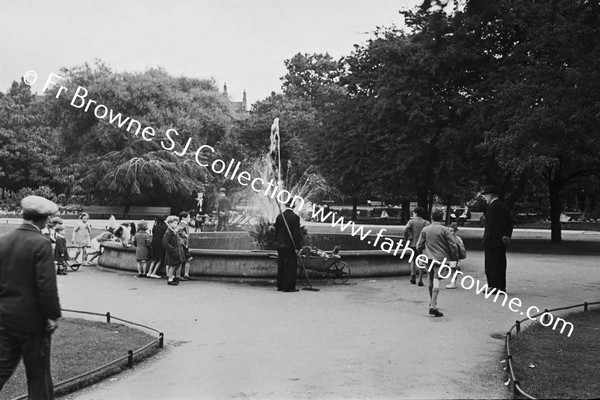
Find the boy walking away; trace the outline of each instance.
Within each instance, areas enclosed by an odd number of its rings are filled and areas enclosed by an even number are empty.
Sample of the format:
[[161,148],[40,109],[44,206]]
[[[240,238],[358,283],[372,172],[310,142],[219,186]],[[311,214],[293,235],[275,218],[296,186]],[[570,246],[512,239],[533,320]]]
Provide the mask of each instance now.
[[55,264],[57,268],[57,275],[67,275],[67,265],[66,263],[69,259],[67,244],[66,239],[64,235],[65,231],[63,225],[57,225],[54,229],[55,245],[54,252],[54,256]]
[[147,231],[148,227],[148,223],[142,219],[138,225],[136,234],[133,239],[133,244],[136,248],[136,256],[137,266],[138,272],[137,277],[146,277],[146,268],[148,260],[150,257],[150,251],[149,247],[151,243],[151,238]]
[[444,315],[437,309],[437,301],[441,279],[439,272],[444,262],[448,260],[453,261],[458,260],[458,247],[456,239],[448,227],[442,226],[443,213],[439,210],[435,210],[432,214],[433,224],[426,226],[422,231],[417,246],[418,254],[424,252],[429,261],[428,271],[430,303],[429,314],[439,318]]
[[[426,213],[423,207],[417,207],[413,209],[413,218],[408,221],[404,231],[404,243],[410,243],[409,248],[413,249],[413,251],[416,251],[417,242],[419,239],[422,229],[430,224],[426,219]],[[413,257],[411,264],[411,275],[410,284],[416,284],[416,272],[418,268],[419,277],[419,281],[418,286],[424,286],[422,281],[423,271],[422,269],[417,267],[416,262],[416,257]]]
[[467,254],[466,253],[466,249],[462,240],[457,234],[458,228],[458,224],[455,222],[451,222],[450,229],[454,236],[457,242],[459,254],[459,261],[450,261],[449,263],[452,270],[452,279],[450,284],[446,285],[446,289],[456,289],[457,286],[455,282],[456,274],[456,270],[461,271],[460,264],[460,260],[465,259]]

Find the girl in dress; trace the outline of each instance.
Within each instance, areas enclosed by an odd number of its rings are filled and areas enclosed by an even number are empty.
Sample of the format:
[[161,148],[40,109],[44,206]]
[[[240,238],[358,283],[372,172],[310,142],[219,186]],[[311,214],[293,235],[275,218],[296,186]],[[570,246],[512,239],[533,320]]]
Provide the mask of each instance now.
[[74,258],[76,261],[80,253],[82,253],[82,264],[87,264],[87,246],[89,246],[91,241],[90,237],[91,229],[90,225],[88,224],[89,216],[87,213],[82,213],[79,217],[80,221],[78,221],[75,225],[73,232],[72,242],[74,247],[77,248],[76,253]]
[[132,240],[133,244],[136,248],[136,257],[138,273],[137,277],[146,277],[146,269],[147,263],[149,259],[150,253],[149,247],[151,243],[151,236],[147,233],[148,225],[146,221],[142,220],[138,225],[137,233],[135,235]]

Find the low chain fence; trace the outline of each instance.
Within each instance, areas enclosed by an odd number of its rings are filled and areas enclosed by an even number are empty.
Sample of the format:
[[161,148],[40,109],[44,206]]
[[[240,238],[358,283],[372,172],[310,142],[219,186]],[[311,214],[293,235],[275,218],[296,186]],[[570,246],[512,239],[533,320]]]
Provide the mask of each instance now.
[[[522,396],[526,398],[535,400],[537,398],[524,391],[519,384],[521,384],[515,375],[513,365],[514,358],[510,350],[510,340],[514,330],[519,336],[521,329],[521,324],[526,321],[531,321],[536,318],[549,312],[559,311],[582,307],[584,311],[588,311],[589,305],[600,305],[600,302],[586,302],[581,304],[557,308],[549,310],[545,309],[544,311],[534,315],[529,318],[525,318],[521,320],[517,320],[514,325],[511,326],[505,337],[505,345],[507,356],[507,369],[509,373],[509,381],[512,382],[513,390],[513,394],[516,396]],[[551,317],[546,315],[542,318]]]
[[[100,380],[109,375],[112,375],[116,367],[123,367],[132,368],[135,360],[140,361],[146,357],[142,356],[152,347],[157,346],[159,349],[164,347],[164,334],[158,330],[148,326],[116,317],[112,316],[110,312],[104,314],[92,312],[66,309],[62,309],[63,312],[91,315],[105,317],[106,323],[110,323],[114,320],[133,326],[139,327],[156,333],[159,336],[136,350],[128,350],[126,355],[110,361],[94,369],[64,380],[54,384],[55,394],[62,395]],[[29,397],[24,395],[10,400],[23,400]]]

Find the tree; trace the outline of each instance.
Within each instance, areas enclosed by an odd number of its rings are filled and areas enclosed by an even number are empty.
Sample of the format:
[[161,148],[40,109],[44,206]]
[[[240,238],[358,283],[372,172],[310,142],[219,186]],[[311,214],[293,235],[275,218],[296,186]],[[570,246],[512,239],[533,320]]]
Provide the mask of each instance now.
[[59,171],[57,163],[58,157],[57,135],[45,121],[42,106],[31,93],[30,87],[22,81],[20,83],[14,82],[6,95],[0,97],[0,187],[5,190],[16,191],[24,187],[37,188],[43,185],[57,186]]
[[[219,150],[218,144],[226,138],[236,118],[226,98],[219,93],[213,81],[171,77],[161,69],[151,69],[143,73],[117,73],[99,61],[94,68],[87,64],[62,71],[63,80],[59,83],[68,88],[68,94],[55,99],[58,87],[54,87],[48,98],[52,105],[53,121],[60,131],[61,142],[68,151],[68,160],[75,168],[79,183],[100,201],[128,204],[185,206],[181,199],[189,197],[191,192],[221,179],[212,175],[207,169],[194,162],[194,154],[199,145],[208,144]],[[91,99],[113,111],[112,115],[121,114],[121,119],[114,119],[112,123],[94,116],[94,103],[86,112],[84,107],[77,108],[70,104],[79,85],[87,90],[86,102]],[[149,141],[144,139],[143,130],[148,127],[152,128],[154,134]],[[169,129],[171,140],[165,135]],[[82,101],[78,100],[74,103],[79,106]],[[128,118],[128,122],[117,125]]]
[[471,32],[480,49],[492,57],[485,81],[477,87],[479,106],[471,125],[478,128],[483,136],[483,148],[492,154],[502,170],[514,176],[529,176],[533,179],[542,179],[546,182],[550,206],[552,242],[561,242],[560,216],[562,211],[563,190],[576,179],[600,173],[600,162],[597,157],[600,147],[597,128],[600,112],[600,6],[597,2],[564,0],[560,1],[547,0],[535,2],[496,1],[493,8],[482,13],[472,12],[465,20],[465,31]]

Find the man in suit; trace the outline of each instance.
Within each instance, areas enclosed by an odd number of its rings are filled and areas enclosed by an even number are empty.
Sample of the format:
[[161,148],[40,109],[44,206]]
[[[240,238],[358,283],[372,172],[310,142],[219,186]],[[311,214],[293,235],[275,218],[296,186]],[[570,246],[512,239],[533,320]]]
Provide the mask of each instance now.
[[286,204],[286,210],[278,215],[275,222],[275,233],[277,240],[278,261],[277,282],[277,290],[285,292],[293,292],[297,291],[296,287],[297,265],[297,255],[296,250],[301,249],[302,241],[302,237],[300,229],[300,217],[293,212],[293,202],[291,201]]
[[57,320],[61,315],[51,243],[40,231],[46,226],[49,215],[55,214],[58,210],[57,204],[38,196],[27,196],[22,201],[23,223],[15,231],[0,237],[0,391],[13,373],[22,356],[26,370],[29,399],[53,399],[54,395],[50,367],[50,337],[57,327]]
[[226,189],[221,187],[219,196],[216,201],[217,205],[217,217],[218,221],[217,226],[217,231],[226,231],[227,229],[226,224],[229,218],[229,212],[231,207],[231,203],[230,199],[226,195]]
[[507,266],[506,253],[507,247],[511,239],[513,228],[512,218],[507,207],[498,197],[498,190],[496,186],[486,186],[483,192],[487,203],[489,204],[485,215],[485,227],[483,240],[483,244],[485,256],[485,269],[488,286],[497,290],[506,291],[506,272]]

